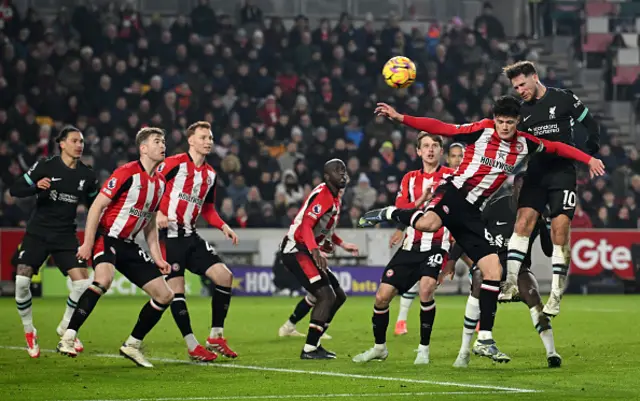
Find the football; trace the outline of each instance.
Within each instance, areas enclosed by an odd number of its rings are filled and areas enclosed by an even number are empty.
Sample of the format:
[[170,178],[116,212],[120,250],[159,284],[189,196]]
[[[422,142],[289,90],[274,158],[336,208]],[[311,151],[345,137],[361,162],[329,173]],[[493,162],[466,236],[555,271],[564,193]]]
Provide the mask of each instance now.
[[402,56],[396,56],[386,62],[383,68],[383,76],[387,85],[393,88],[406,88],[413,84],[416,78],[416,67],[413,61],[406,57]]

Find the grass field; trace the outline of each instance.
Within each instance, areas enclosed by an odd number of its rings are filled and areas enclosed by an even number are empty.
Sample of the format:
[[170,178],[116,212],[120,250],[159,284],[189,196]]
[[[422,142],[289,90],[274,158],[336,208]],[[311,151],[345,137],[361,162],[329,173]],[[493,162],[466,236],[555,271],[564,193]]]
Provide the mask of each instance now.
[[[428,399],[449,400],[594,400],[599,399],[640,400],[640,298],[631,296],[573,296],[564,298],[562,313],[553,323],[558,352],[565,358],[562,369],[548,370],[542,344],[532,326],[527,307],[521,304],[499,306],[495,336],[501,349],[514,359],[507,365],[497,365],[486,359],[473,358],[467,370],[451,368],[459,347],[465,298],[441,296],[437,300],[437,314],[431,348],[431,365],[413,366],[418,340],[418,304],[412,307],[408,336],[396,338],[390,333],[388,340],[390,355],[386,361],[359,365],[352,363],[350,357],[373,345],[370,325],[372,298],[350,298],[330,328],[333,340],[323,342],[325,347],[338,353],[338,359],[331,361],[300,361],[299,354],[304,338],[278,338],[277,331],[298,300],[287,298],[233,298],[225,332],[231,345],[240,355],[236,361],[217,361],[209,366],[188,363],[184,344],[169,312],[146,340],[146,351],[155,365],[155,369],[143,369],[116,355],[120,344],[128,335],[144,302],[143,298],[106,298],[102,300],[81,332],[86,351],[74,360],[53,353],[57,340],[55,328],[63,311],[64,299],[34,299],[34,322],[39,331],[42,354],[38,360],[31,360],[23,348],[23,334],[13,299],[0,298],[0,400],[148,400],[183,401],[235,399],[239,400],[282,399],[290,400],[347,398],[355,400],[382,399],[415,400]],[[206,298],[191,298],[189,304],[196,336],[203,342],[210,323],[210,305]],[[298,329],[306,333],[306,325],[301,322]],[[394,302],[392,322],[398,310]]]

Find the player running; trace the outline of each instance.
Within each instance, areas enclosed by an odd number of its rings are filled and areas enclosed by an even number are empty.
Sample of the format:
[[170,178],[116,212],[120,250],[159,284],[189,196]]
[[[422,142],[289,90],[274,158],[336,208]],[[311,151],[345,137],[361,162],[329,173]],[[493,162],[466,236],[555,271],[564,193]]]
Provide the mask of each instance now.
[[[532,156],[529,162],[518,206],[517,218],[513,235],[510,240],[507,267],[508,272],[503,292],[507,298],[517,295],[517,276],[526,254],[531,234],[539,217],[548,205],[551,219],[551,238],[553,243],[552,264],[553,271],[552,290],[543,311],[552,317],[559,314],[560,302],[565,286],[570,260],[570,251],[568,247],[570,223],[575,211],[576,203],[576,170],[574,162],[551,154],[538,154]],[[577,122],[582,123],[588,131],[586,146],[588,153],[595,154],[599,151],[599,127],[586,106],[571,91],[544,86],[540,81],[533,63],[525,60],[503,68],[504,72],[522,99],[520,129],[538,137],[567,144],[574,146],[573,133],[573,125]]]
[[506,179],[529,155],[540,152],[554,153],[589,165],[592,176],[604,174],[604,166],[602,162],[568,145],[558,142],[550,142],[516,130],[519,120],[520,104],[514,97],[506,96],[498,99],[494,107],[494,118],[462,125],[447,124],[435,119],[414,117],[400,114],[387,104],[379,103],[375,112],[416,129],[445,136],[466,135],[470,143],[465,150],[463,162],[446,182],[438,187],[425,212],[419,209],[399,209],[393,206],[368,212],[361,219],[361,225],[366,226],[384,221],[394,221],[414,227],[418,231],[437,232],[443,225],[449,229],[454,237],[470,258],[476,262],[483,276],[479,297],[480,312],[480,329],[478,339],[474,345],[474,353],[501,362],[507,362],[511,359],[498,349],[492,335],[502,270],[499,258],[494,248],[485,237],[485,225],[482,219],[481,211],[489,197],[497,191]]
[[[237,246],[238,240],[236,234],[220,217],[215,209],[215,188],[218,177],[215,170],[206,162],[205,157],[211,152],[213,145],[213,137],[210,124],[204,120],[192,124],[187,129],[186,134],[189,147],[188,152],[169,157],[157,167],[157,172],[166,178],[167,188],[161,200],[156,222],[159,228],[166,229],[166,238],[164,242],[167,262],[173,267],[167,278],[169,286],[175,294],[171,307],[172,315],[186,342],[190,359],[207,362],[215,360],[217,356],[213,351],[230,358],[236,358],[237,354],[228,345],[223,335],[224,322],[229,309],[233,276],[213,246],[200,237],[196,231],[196,221],[201,214],[209,224],[219,230]],[[216,284],[211,303],[212,322],[210,334],[206,342],[207,349],[199,344],[193,333],[185,297],[185,269],[201,276],[206,276]]]
[[[153,366],[143,355],[141,347],[142,340],[161,318],[164,311],[169,305],[174,295],[163,278],[163,274],[170,274],[171,266],[163,259],[158,239],[155,215],[165,188],[165,180],[162,175],[155,173],[155,169],[165,156],[165,144],[164,133],[160,128],[142,128],[137,134],[135,141],[140,153],[140,159],[126,164],[116,169],[102,187],[88,213],[83,244],[77,251],[78,259],[87,260],[92,257],[95,275],[92,283],[79,299],[67,329],[56,347],[61,354],[75,357],[77,353],[73,346],[77,333],[93,310],[102,295],[106,293],[112,283],[116,269],[134,284],[146,292],[152,299],[144,305],[130,336],[120,348],[120,353],[141,367]],[[134,242],[137,234],[143,230],[150,251],[151,257]]]
[[[90,283],[86,261],[76,259],[76,253],[79,246],[75,223],[78,202],[85,202],[89,208],[97,194],[97,180],[94,171],[80,161],[84,147],[84,138],[79,129],[69,126],[61,130],[56,139],[60,149],[60,156],[54,156],[34,164],[29,171],[14,183],[10,190],[12,196],[21,198],[36,195],[37,199],[35,209],[28,223],[22,243],[15,256],[17,271],[15,289],[15,300],[24,328],[28,354],[33,358],[38,358],[40,354],[37,331],[33,324],[32,309],[32,296],[30,288],[32,277],[51,255],[63,275],[70,277],[72,282],[63,317],[57,328],[58,335],[62,335],[68,325],[79,298]],[[73,346],[76,352],[82,352],[83,346],[80,340],[76,339]]]
[[[419,286],[418,282],[406,292],[401,294],[399,310],[394,332],[395,335],[403,335],[407,333],[407,319],[409,310],[418,292]],[[453,171],[459,166],[462,161],[464,150],[464,145],[458,142],[456,142],[449,145],[446,158],[447,164]],[[405,226],[402,226],[396,229],[389,242],[390,247],[393,247],[403,239]],[[447,264],[451,264],[455,267],[455,262],[449,258]],[[432,190],[423,192],[430,197]],[[400,207],[398,203],[396,200],[396,207]],[[420,205],[425,202],[419,202]],[[440,160],[435,161],[439,163]]]
[[[546,351],[548,367],[561,367],[562,359],[555,349],[553,334],[549,317],[542,313],[543,306],[536,278],[530,269],[531,265],[531,249],[536,236],[540,235],[542,248],[546,256],[551,256],[552,246],[550,236],[545,219],[540,218],[535,227],[525,259],[518,276],[518,283],[522,300],[529,308],[533,323],[540,336]],[[483,216],[486,226],[486,236],[491,244],[496,247],[502,265],[506,264],[508,242],[513,233],[518,199],[522,185],[524,173],[519,173],[514,179],[513,192],[495,199],[491,199],[483,211]],[[470,294],[466,305],[461,348],[453,367],[467,367],[469,363],[471,342],[480,313],[478,300],[482,277],[479,270],[474,265],[471,270],[472,281]],[[454,269],[444,269],[442,276],[453,275]],[[451,258],[458,257],[452,253]],[[506,273],[503,269],[503,280]]]
[[[386,333],[389,322],[389,305],[395,295],[405,293],[417,283],[421,303],[420,324],[420,343],[414,364],[429,364],[429,347],[436,311],[434,295],[437,285],[437,278],[446,260],[452,240],[449,230],[442,225],[436,233],[424,233],[408,227],[401,246],[386,267],[376,294],[372,319],[375,344],[372,348],[354,357],[353,362],[366,362],[376,359],[383,360],[387,358]],[[417,137],[416,147],[424,165],[422,169],[408,172],[403,178],[395,204],[397,208],[414,209],[422,208],[441,181],[452,174],[455,170],[438,165],[443,153],[441,137],[422,132]]]
[[320,343],[321,336],[328,328],[333,318],[346,299],[346,294],[340,286],[337,278],[327,266],[327,259],[321,254],[321,249],[330,250],[335,244],[357,256],[359,248],[354,244],[345,242],[334,232],[338,222],[341,203],[340,190],[347,185],[348,176],[344,162],[338,159],[332,159],[324,164],[324,182],[313,189],[301,207],[281,245],[281,259],[284,265],[315,298],[315,304],[312,311],[306,342],[300,355],[300,359],[336,359],[335,353],[325,350]]

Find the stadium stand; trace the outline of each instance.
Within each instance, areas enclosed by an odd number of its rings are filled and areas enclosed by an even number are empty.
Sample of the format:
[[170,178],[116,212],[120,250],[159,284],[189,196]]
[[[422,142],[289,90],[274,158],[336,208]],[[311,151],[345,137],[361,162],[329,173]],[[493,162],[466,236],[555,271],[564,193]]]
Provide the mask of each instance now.
[[[52,139],[63,124],[74,124],[83,130],[87,142],[85,160],[105,179],[110,171],[134,157],[133,134],[145,124],[165,128],[170,155],[185,149],[184,127],[201,118],[213,124],[216,147],[209,160],[222,177],[217,192],[218,209],[232,227],[286,227],[304,196],[319,182],[322,162],[334,156],[347,161],[351,179],[340,226],[353,227],[364,208],[390,203],[404,172],[415,167],[417,157],[411,145],[418,132],[391,124],[371,114],[376,101],[388,101],[402,111],[461,123],[489,116],[491,100],[509,91],[509,84],[501,74],[501,65],[523,59],[539,60],[543,77],[551,86],[562,82],[577,91],[581,86],[564,68],[553,65],[556,59],[524,34],[507,41],[500,21],[492,14],[490,1],[472,25],[458,17],[404,30],[394,13],[381,25],[369,15],[355,22],[346,12],[333,27],[326,18],[316,21],[299,14],[290,28],[278,17],[269,18],[258,6],[244,6],[237,17],[215,11],[205,0],[168,23],[157,15],[145,17],[132,7],[107,4],[62,8],[50,19],[30,7],[23,19],[16,10],[0,13],[3,24],[0,76],[0,185],[3,195],[0,226],[24,227],[32,203],[10,198],[6,189],[37,160],[57,152]],[[576,53],[582,62],[594,56],[614,66],[610,84],[618,96],[623,85],[630,97],[640,92],[640,64],[636,25],[621,33],[612,31],[629,24],[620,15],[638,14],[638,3],[557,1],[551,11],[541,16],[546,23],[553,20],[553,33],[568,33],[579,40]],[[628,209],[631,222],[637,222],[640,197],[640,162],[637,151],[625,151],[628,137],[605,125],[607,145],[600,151],[603,159],[611,158],[609,178],[582,186],[581,201],[589,221],[614,228]],[[381,65],[387,58],[402,53],[418,64],[418,81],[407,90],[391,90],[380,80]],[[594,104],[596,115],[605,122],[611,119]],[[623,41],[619,48],[611,45],[617,36]],[[576,21],[576,8],[586,16]],[[600,219],[602,207],[607,208],[607,217]]]

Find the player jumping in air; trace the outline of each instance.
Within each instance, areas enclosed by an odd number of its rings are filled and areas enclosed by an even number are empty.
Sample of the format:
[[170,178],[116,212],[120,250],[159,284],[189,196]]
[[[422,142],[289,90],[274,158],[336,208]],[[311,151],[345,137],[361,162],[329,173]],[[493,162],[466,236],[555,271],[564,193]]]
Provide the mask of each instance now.
[[[407,319],[409,310],[419,290],[419,283],[417,282],[412,288],[401,294],[399,310],[394,332],[395,335],[403,335],[407,333]],[[447,153],[447,163],[448,167],[454,170],[461,164],[464,151],[464,145],[456,142],[449,145]],[[405,226],[401,226],[395,231],[390,240],[390,247],[394,246],[402,240]],[[455,265],[455,261],[448,260],[447,264]],[[396,207],[403,207],[398,205],[398,201],[396,199]],[[431,192],[426,191],[425,194],[431,195]],[[439,163],[439,159],[434,161]],[[425,162],[423,159],[423,165]],[[405,189],[403,185],[402,189]]]
[[[236,358],[237,354],[229,347],[223,335],[224,322],[229,308],[233,276],[213,246],[200,237],[196,231],[196,222],[200,214],[212,226],[222,231],[236,246],[239,240],[235,233],[219,216],[215,209],[215,188],[218,176],[213,168],[206,162],[205,157],[211,152],[213,145],[213,137],[210,123],[201,121],[188,126],[186,133],[189,146],[188,152],[169,157],[157,167],[157,172],[166,178],[167,188],[161,201],[156,220],[159,228],[167,229],[165,241],[166,260],[173,267],[166,281],[176,294],[171,304],[172,315],[185,340],[191,359],[202,361],[213,361],[217,355],[209,351],[214,351],[230,358]],[[212,318],[211,331],[206,343],[207,350],[199,344],[193,333],[185,298],[185,269],[201,276],[206,276],[216,284],[211,303]]]
[[510,174],[531,154],[542,152],[553,153],[588,164],[592,176],[604,174],[604,166],[602,162],[566,144],[546,141],[516,130],[520,117],[520,104],[514,97],[507,96],[499,98],[494,107],[494,118],[463,125],[447,124],[435,119],[414,117],[401,114],[387,104],[379,103],[375,112],[416,129],[443,136],[466,135],[469,140],[462,163],[446,183],[439,186],[428,206],[426,212],[420,209],[401,209],[389,207],[368,212],[361,218],[364,225],[374,224],[383,221],[394,221],[411,226],[420,231],[433,233],[445,226],[471,259],[475,261],[482,273],[483,279],[479,295],[480,317],[480,329],[478,339],[474,345],[474,353],[502,362],[511,360],[508,356],[499,351],[492,336],[502,271],[500,261],[495,249],[485,237],[485,225],[482,219],[481,211],[489,197],[497,191]]
[[[142,340],[161,318],[164,311],[170,304],[174,295],[162,275],[169,274],[172,267],[163,259],[159,243],[155,212],[159,205],[165,189],[165,178],[155,172],[157,165],[165,159],[165,147],[164,132],[157,128],[143,128],[137,133],[135,141],[140,153],[140,159],[117,168],[104,184],[88,212],[84,242],[77,252],[78,259],[87,260],[93,257],[94,280],[80,298],[67,329],[56,347],[61,354],[74,357],[78,354],[73,345],[79,330],[93,310],[102,295],[106,293],[112,283],[116,269],[134,284],[146,292],[152,299],[143,306],[131,335],[120,348],[120,353],[141,367],[153,367],[144,356],[141,349]],[[134,242],[136,235],[143,230],[150,251],[151,257]]]
[[[28,354],[33,358],[38,358],[40,354],[37,332],[33,324],[32,311],[31,278],[50,255],[63,274],[71,278],[71,288],[63,318],[57,328],[58,335],[62,335],[68,325],[79,298],[89,285],[90,281],[86,261],[76,259],[76,253],[79,246],[75,222],[78,203],[85,202],[89,207],[97,195],[97,180],[93,170],[80,161],[84,147],[84,137],[78,128],[68,126],[62,129],[56,139],[60,149],[60,155],[38,162],[10,188],[10,194],[15,197],[25,197],[37,195],[35,210],[28,223],[25,236],[15,258],[17,265],[15,300],[24,328]],[[77,337],[73,346],[76,352],[82,352],[83,346]]]
[[[530,269],[531,265],[531,248],[536,237],[540,235],[542,248],[545,254],[550,257],[552,250],[552,245],[546,221],[540,218],[533,232],[527,254],[518,276],[518,283],[522,300],[529,308],[534,327],[538,332],[545,348],[549,367],[561,367],[562,359],[555,349],[554,339],[549,317],[542,313],[543,306],[536,279]],[[495,199],[491,199],[483,211],[483,216],[486,226],[486,236],[491,244],[496,247],[502,265],[506,264],[508,243],[513,231],[518,199],[522,185],[524,173],[520,173],[515,177],[512,194],[507,194]],[[467,301],[465,312],[462,343],[458,356],[453,367],[467,367],[469,363],[471,342],[480,313],[479,306],[479,293],[482,280],[482,275],[476,267],[472,266],[471,274],[472,278],[471,291]],[[442,276],[453,275],[454,269],[444,270]],[[451,252],[451,260],[459,257]],[[503,270],[503,280],[507,271]]]
[[337,278],[327,266],[327,261],[321,252],[321,247],[329,251],[334,245],[341,247],[355,255],[358,255],[358,246],[345,242],[334,232],[338,221],[341,204],[340,190],[347,185],[348,176],[344,162],[338,159],[332,159],[324,164],[324,182],[313,189],[311,193],[304,202],[281,245],[281,259],[284,265],[315,298],[315,304],[312,311],[306,342],[300,355],[301,359],[334,359],[336,355],[320,346],[320,338],[327,329],[338,310],[346,300],[346,294],[340,286]]
[[[389,305],[395,295],[405,293],[417,283],[421,306],[420,319],[420,343],[414,364],[429,364],[429,347],[436,311],[434,296],[438,276],[447,259],[452,240],[449,230],[442,225],[435,233],[424,233],[408,227],[401,246],[386,267],[376,294],[372,319],[375,344],[372,348],[354,357],[353,362],[366,362],[376,359],[383,360],[387,358],[386,333],[389,322]],[[395,204],[397,208],[414,209],[422,208],[442,180],[453,173],[453,169],[440,166],[439,161],[443,153],[441,137],[422,132],[418,136],[416,144],[417,152],[423,163],[423,169],[408,172],[403,178]]]
[[[507,264],[508,273],[503,289],[504,296],[508,298],[517,295],[517,276],[526,253],[531,234],[539,217],[548,205],[551,219],[551,238],[553,243],[552,264],[553,272],[552,289],[548,300],[544,308],[544,313],[553,316],[559,315],[561,298],[564,291],[570,260],[570,251],[568,247],[570,223],[575,211],[576,203],[576,168],[573,161],[550,154],[535,154],[530,159],[518,204],[518,210],[514,233],[510,240]],[[544,86],[540,81],[533,63],[525,60],[504,68],[504,72],[522,99],[521,114],[519,129],[537,137],[552,141],[573,145],[573,125],[577,122],[582,123],[588,131],[586,146],[588,153],[595,154],[599,151],[599,127],[586,106],[571,91]]]

